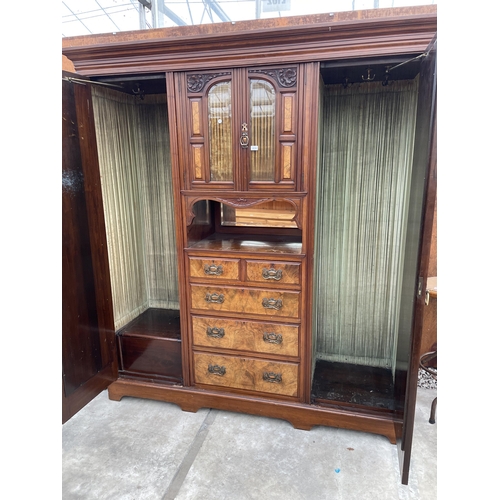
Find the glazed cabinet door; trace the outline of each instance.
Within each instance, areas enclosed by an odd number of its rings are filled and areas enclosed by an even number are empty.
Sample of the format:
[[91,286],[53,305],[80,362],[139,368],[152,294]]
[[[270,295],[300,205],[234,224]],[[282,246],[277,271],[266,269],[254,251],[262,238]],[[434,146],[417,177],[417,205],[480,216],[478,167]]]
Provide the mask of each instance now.
[[298,94],[298,66],[283,68],[242,68],[202,73],[177,73],[176,78],[177,94],[179,101],[178,125],[180,141],[180,160],[184,168],[184,188],[194,190],[208,188],[242,191],[253,189],[278,189],[295,190],[297,176]]
[[272,69],[248,69],[247,74],[247,92],[248,98],[245,118],[248,122],[249,146],[242,146],[245,161],[247,178],[247,188],[252,189],[295,189],[296,185],[297,141],[297,67]]
[[232,71],[223,71],[199,74],[184,73],[177,75],[177,84],[180,97],[180,117],[179,130],[182,141],[181,152],[185,175],[184,181],[188,188],[193,189],[207,187],[223,189],[234,189],[238,183],[237,174],[238,170],[237,165],[238,159],[235,154],[234,95],[234,76]]

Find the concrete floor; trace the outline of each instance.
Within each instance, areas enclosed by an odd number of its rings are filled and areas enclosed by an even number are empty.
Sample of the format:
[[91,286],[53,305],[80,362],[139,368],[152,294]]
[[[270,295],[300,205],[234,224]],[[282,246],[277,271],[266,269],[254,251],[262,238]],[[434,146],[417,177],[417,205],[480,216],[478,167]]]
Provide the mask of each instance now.
[[361,500],[433,500],[437,498],[437,422],[433,425],[428,422],[431,403],[437,393],[436,389],[418,389],[410,482],[408,486],[400,485],[397,449],[385,437],[352,431],[317,426],[310,431],[296,430],[286,421],[215,410],[202,409],[197,413],[184,412],[174,404],[124,397],[120,402],[110,401],[105,390],[62,427],[62,500],[78,499],[161,500],[245,500],[255,499],[278,500],[321,500],[326,499]]

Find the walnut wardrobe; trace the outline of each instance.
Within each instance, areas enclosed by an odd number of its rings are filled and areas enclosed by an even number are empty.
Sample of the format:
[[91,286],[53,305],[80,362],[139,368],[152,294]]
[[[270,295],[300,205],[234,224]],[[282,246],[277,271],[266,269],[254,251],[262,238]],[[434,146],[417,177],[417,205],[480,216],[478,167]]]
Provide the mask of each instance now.
[[63,74],[63,422],[106,387],[113,401],[129,396],[172,402],[189,412],[208,407],[284,419],[300,430],[322,425],[382,434],[399,447],[402,483],[408,484],[423,306],[436,186],[435,102],[436,98],[436,9],[431,6],[284,18],[63,39],[63,52],[76,71]]

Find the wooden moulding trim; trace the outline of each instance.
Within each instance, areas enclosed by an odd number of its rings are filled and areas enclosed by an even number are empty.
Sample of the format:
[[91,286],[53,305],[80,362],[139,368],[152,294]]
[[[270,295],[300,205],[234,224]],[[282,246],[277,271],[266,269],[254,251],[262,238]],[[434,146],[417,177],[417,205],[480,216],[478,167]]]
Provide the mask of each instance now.
[[205,69],[229,67],[242,62],[246,65],[259,64],[296,63],[313,59],[318,60],[412,53],[424,51],[437,29],[436,14],[372,19],[261,30],[257,30],[145,40],[138,40],[101,44],[63,47],[63,52],[74,64],[77,71],[83,75],[94,75],[175,70]]
[[385,415],[376,416],[370,415],[363,415],[359,413],[292,402],[268,400],[198,389],[179,386],[169,386],[136,381],[120,379],[109,386],[108,391],[110,400],[119,401],[125,396],[144,398],[173,403],[181,407],[182,411],[195,412],[202,408],[210,408],[281,419],[288,421],[297,429],[308,430],[317,425],[374,433],[386,436],[392,444],[396,444],[396,437],[401,424],[401,420]]

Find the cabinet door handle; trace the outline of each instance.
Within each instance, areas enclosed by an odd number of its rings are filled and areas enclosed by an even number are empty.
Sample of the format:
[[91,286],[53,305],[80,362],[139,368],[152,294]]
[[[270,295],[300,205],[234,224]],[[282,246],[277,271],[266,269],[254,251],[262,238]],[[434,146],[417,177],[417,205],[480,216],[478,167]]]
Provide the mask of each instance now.
[[207,327],[206,334],[207,332],[207,336],[214,338],[220,338],[224,337],[225,333],[225,332],[224,328],[211,327]]
[[208,369],[209,373],[220,376],[224,376],[226,372],[226,368],[223,366],[209,364],[208,367]]
[[280,373],[268,372],[264,372],[263,375],[263,380],[270,383],[281,383],[282,381],[282,374]]
[[205,301],[208,303],[215,303],[222,304],[224,301],[224,294],[212,293],[207,292],[205,297]]
[[278,281],[282,279],[282,270],[277,270],[273,268],[267,269],[268,268],[263,268],[262,273],[262,277],[267,280],[272,279]]
[[240,140],[240,146],[243,148],[248,148],[249,142],[248,130],[248,126],[247,123],[243,123],[241,127],[242,135],[241,133]]
[[264,298],[262,301],[262,306],[267,309],[271,309],[280,310],[283,306],[282,299]]
[[205,264],[204,267],[204,271],[206,275],[214,275],[219,276],[223,274],[223,266],[220,265],[218,266],[214,264],[208,265],[210,264]]
[[277,334],[273,332],[265,332],[263,335],[263,341],[270,344],[280,344],[284,341],[281,334]]

